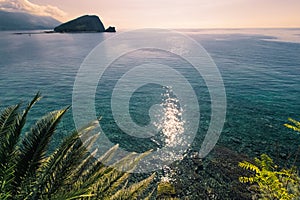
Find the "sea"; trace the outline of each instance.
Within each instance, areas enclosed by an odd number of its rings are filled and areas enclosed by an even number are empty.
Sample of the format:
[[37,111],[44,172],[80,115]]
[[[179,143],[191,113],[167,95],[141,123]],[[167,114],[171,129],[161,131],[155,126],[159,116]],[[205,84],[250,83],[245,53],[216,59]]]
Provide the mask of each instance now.
[[[280,163],[285,163],[291,156],[295,155],[300,144],[300,134],[285,127],[284,123],[289,123],[288,118],[300,120],[300,29],[180,29],[175,31],[184,35],[203,47],[215,64],[223,81],[226,95],[226,112],[224,124],[216,145],[225,147],[253,158],[263,153],[267,153]],[[79,70],[83,62],[93,49],[103,42],[125,32],[121,31],[117,33],[78,33],[74,34],[44,33],[39,30],[19,33],[9,31],[0,31],[0,105],[1,109],[13,104],[21,103],[24,107],[39,90],[44,98],[31,109],[24,132],[29,131],[32,124],[46,113],[72,105],[74,86]],[[114,62],[117,68],[110,67],[100,80],[95,93],[95,115],[103,117],[100,121],[103,130],[114,144],[119,143],[121,148],[131,151],[141,152],[153,148],[160,148],[172,141],[172,136],[166,135],[165,143],[161,142],[161,138],[155,135],[149,140],[124,133],[117,123],[110,106],[114,87],[126,69],[146,58],[162,60],[165,64],[178,70],[190,84],[195,93],[200,112],[199,127],[187,148],[191,149],[200,150],[211,119],[212,110],[209,90],[204,79],[184,60],[157,49],[142,49],[128,55],[124,54]],[[162,112],[166,112],[177,107],[176,95],[172,94],[172,87],[149,83],[137,88],[130,99],[129,113],[132,120],[137,126],[146,127],[151,121],[152,106],[158,104],[165,106]],[[71,107],[60,124],[56,132],[50,149],[58,145],[68,133],[76,128]],[[188,121],[180,122],[180,112],[184,112],[185,105],[181,105],[175,113],[176,117],[172,120],[163,119],[166,126],[176,122],[175,129],[180,132],[180,123],[189,123]],[[137,81],[145,80],[150,75],[142,72],[136,77]],[[167,96],[171,101],[173,107],[166,106]],[[160,69],[156,68],[156,72],[160,73]],[[131,40],[133,44],[139,41]],[[117,119],[122,120],[122,114]]]

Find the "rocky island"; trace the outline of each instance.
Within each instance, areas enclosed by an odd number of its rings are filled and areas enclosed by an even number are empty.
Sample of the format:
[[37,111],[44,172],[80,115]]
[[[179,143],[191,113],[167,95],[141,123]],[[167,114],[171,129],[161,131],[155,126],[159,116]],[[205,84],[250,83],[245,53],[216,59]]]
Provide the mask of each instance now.
[[85,15],[80,17],[62,24],[54,28],[54,32],[65,33],[70,33],[89,32],[116,32],[115,27],[110,27],[107,29],[106,29],[101,21],[98,16],[94,15]]
[[116,31],[115,27],[113,27],[109,26],[105,31],[106,32],[116,32]]

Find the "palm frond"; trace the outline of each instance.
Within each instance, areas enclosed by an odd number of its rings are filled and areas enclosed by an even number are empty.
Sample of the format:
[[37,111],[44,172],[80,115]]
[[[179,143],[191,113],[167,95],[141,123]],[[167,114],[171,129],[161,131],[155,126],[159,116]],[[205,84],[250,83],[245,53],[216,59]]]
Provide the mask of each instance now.
[[149,185],[154,179],[156,175],[156,173],[153,173],[152,175],[145,179],[139,182],[132,185],[127,189],[129,194],[129,197],[136,198],[137,198],[147,189]]
[[111,200],[124,199],[129,199],[127,200],[135,199],[139,199],[140,195],[145,191],[151,182],[152,182],[155,177],[155,173],[152,174],[152,175],[145,179],[137,183],[132,184],[130,187],[121,189],[116,192],[115,194],[110,197]]
[[21,185],[30,185],[29,183],[36,178],[36,174],[38,170],[45,158],[46,152],[47,149],[52,136],[61,118],[68,109],[68,108],[56,111],[50,113],[41,119],[31,128],[30,132],[26,134],[20,146],[20,151],[19,155],[17,159],[17,165],[15,171],[15,188],[25,187]]
[[[58,149],[51,155],[43,167],[42,171],[37,181],[39,188],[33,195],[33,197],[37,197],[41,195],[47,194],[49,196],[59,193],[59,190],[68,190],[68,187],[72,186],[76,186],[75,182],[78,180],[82,173],[86,170],[83,166],[88,166],[89,160],[92,160],[86,148],[83,144],[80,138],[81,134],[89,134],[96,127],[96,123],[92,123],[87,126],[83,128],[78,132],[76,131],[65,139]],[[83,195],[86,191],[84,189]],[[78,195],[78,192],[75,194]],[[83,167],[83,169],[79,168]]]
[[18,120],[19,114],[19,110],[18,110],[20,106],[19,104],[16,105],[7,107],[1,114],[0,117],[0,159],[2,164],[6,162],[4,161],[9,157],[10,153],[14,150],[13,146],[14,147],[18,141],[18,135],[15,134],[16,126],[16,124]]
[[38,102],[42,97],[40,92],[38,92],[27,106],[20,117],[20,118],[16,127],[15,134],[19,137],[21,133],[22,129],[24,126],[26,122],[27,116],[30,110],[34,105],[34,104]]
[[7,193],[6,192],[10,190],[11,190],[11,184],[14,178],[14,162],[13,162],[15,155],[15,147],[17,144],[19,140],[19,138],[17,134],[15,134],[16,126],[18,119],[19,115],[19,111],[18,111],[20,104],[8,107],[1,113],[0,118],[0,174],[0,180],[1,192]]
[[38,92],[21,114],[19,110],[20,104],[6,108],[0,115],[0,199],[53,199],[57,200],[74,199],[111,199],[111,197],[119,199],[135,199],[147,196],[149,199],[153,191],[149,194],[142,194],[154,178],[154,174],[146,179],[136,183],[131,184],[128,180],[132,172],[136,167],[139,161],[150,153],[150,151],[143,154],[132,153],[123,158],[115,157],[118,150],[118,144],[113,147],[97,160],[94,156],[97,154],[97,149],[90,153],[91,148],[96,140],[98,133],[94,130],[98,125],[98,119],[67,137],[53,153],[47,154],[48,147],[51,139],[60,120],[68,108],[52,112],[36,122],[31,128],[29,132],[22,136],[22,130],[26,122],[27,115],[32,107],[42,97]]

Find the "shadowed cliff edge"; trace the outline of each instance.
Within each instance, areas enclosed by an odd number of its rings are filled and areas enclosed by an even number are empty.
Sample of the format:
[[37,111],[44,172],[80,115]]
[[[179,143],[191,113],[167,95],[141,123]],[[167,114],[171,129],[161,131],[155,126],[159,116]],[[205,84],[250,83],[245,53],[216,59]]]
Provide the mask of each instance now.
[[97,15],[85,15],[67,22],[60,25],[54,28],[54,32],[64,33],[68,33],[87,32],[116,32],[115,27],[111,27],[111,26],[107,29],[106,30],[102,22]]

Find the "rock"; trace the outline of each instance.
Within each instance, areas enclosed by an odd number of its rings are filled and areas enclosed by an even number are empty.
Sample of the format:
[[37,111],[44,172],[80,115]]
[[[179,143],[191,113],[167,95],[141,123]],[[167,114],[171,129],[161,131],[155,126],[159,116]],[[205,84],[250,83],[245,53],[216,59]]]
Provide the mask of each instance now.
[[113,27],[109,26],[105,31],[106,32],[116,32],[116,31],[115,27]]
[[63,33],[64,32],[104,32],[105,30],[103,23],[101,21],[98,16],[92,15],[85,15],[78,18],[62,24],[54,28],[54,31]]
[[242,142],[239,138],[233,137],[230,138],[234,143],[241,144]]
[[281,153],[279,154],[280,158],[285,159],[289,156],[285,153]]
[[192,152],[191,156],[191,160],[192,160],[195,166],[194,170],[195,170],[196,173],[198,173],[203,170],[203,162],[201,158],[200,157],[198,152]]
[[[209,156],[205,160],[198,157],[197,153],[192,152],[181,161],[179,162],[179,166],[175,166],[182,172],[173,175],[172,178],[176,193],[176,197],[180,199],[235,199],[252,200],[252,193],[248,190],[247,186],[239,182],[239,176],[250,176],[251,172],[245,170],[238,166],[238,163],[242,161],[247,161],[253,163],[253,161],[245,155],[235,152],[225,147],[216,146]],[[200,163],[203,169],[198,171],[196,174],[194,170]],[[169,166],[173,169],[173,164]]]

